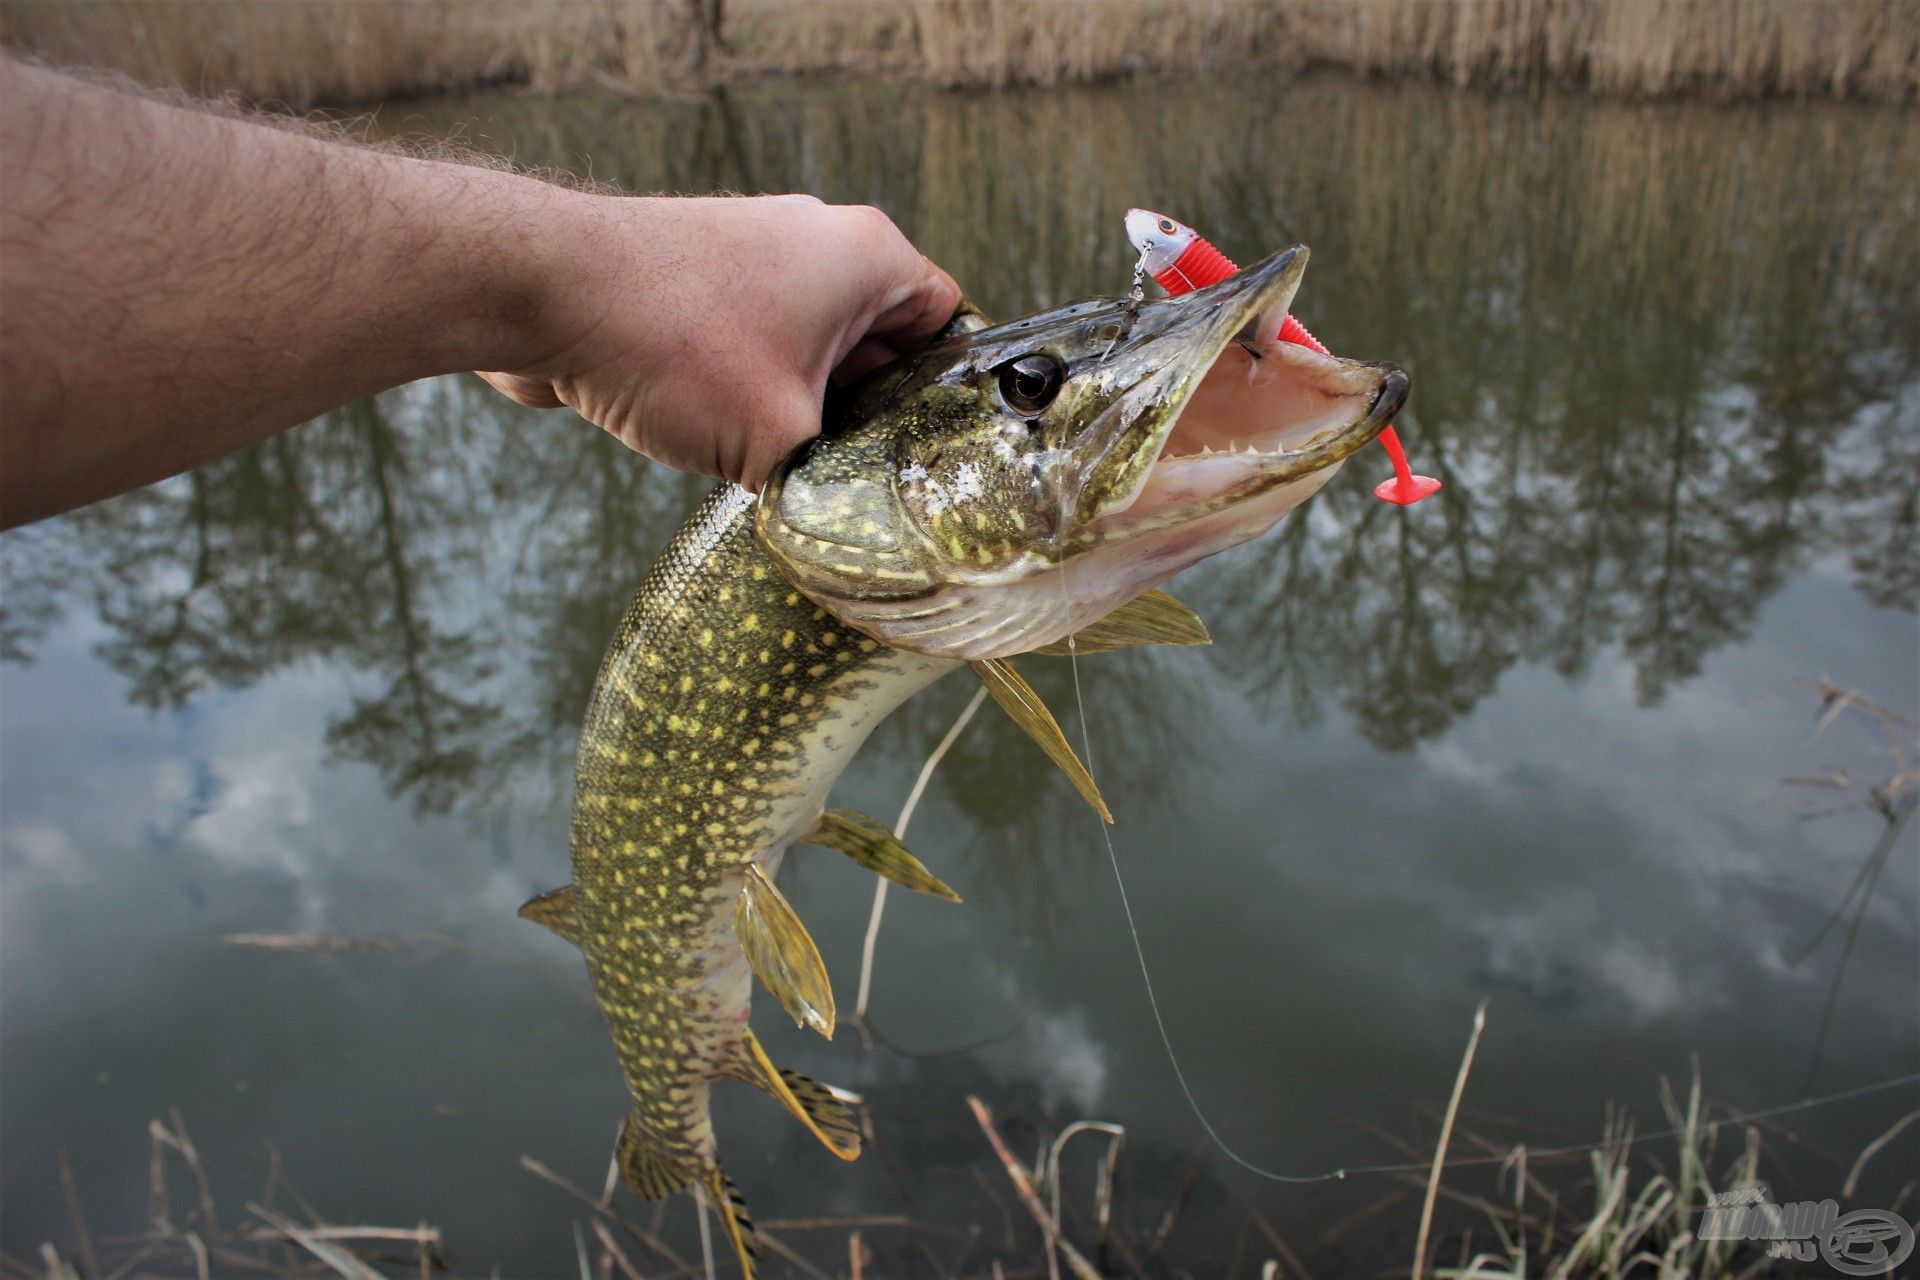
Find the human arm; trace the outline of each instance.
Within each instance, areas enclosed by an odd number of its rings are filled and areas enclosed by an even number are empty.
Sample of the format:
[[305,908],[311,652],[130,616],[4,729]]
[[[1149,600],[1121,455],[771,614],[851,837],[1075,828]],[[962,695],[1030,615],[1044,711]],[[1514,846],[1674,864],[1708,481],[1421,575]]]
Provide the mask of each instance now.
[[778,459],[816,430],[828,376],[861,372],[937,331],[955,305],[958,290],[875,210],[828,207],[807,197],[698,200],[595,196],[493,169],[415,158],[123,93],[3,58],[0,62],[0,525],[29,521],[196,466],[359,396],[421,377],[474,368],[523,404],[567,404],[650,457],[757,486]]

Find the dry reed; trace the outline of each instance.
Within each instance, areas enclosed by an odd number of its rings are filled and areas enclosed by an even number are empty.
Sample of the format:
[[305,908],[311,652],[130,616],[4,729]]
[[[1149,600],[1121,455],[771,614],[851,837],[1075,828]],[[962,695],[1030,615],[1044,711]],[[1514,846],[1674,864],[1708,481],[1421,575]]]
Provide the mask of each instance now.
[[195,0],[0,0],[0,40],[55,60],[114,68],[147,83],[291,104],[356,103],[487,83],[512,82],[547,91],[590,85],[647,93],[771,75],[898,75],[958,88],[1093,81],[1135,74],[1340,67],[1365,74],[1512,88],[1577,87],[1613,96],[1808,97],[1911,101],[1920,93],[1920,0],[1195,0],[729,0],[718,30],[699,22],[685,0]]

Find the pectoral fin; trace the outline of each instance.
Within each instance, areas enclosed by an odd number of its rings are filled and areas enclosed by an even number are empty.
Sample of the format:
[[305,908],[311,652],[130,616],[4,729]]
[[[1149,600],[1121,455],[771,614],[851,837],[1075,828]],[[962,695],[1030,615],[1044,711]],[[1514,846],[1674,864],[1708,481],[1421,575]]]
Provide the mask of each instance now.
[[579,926],[575,911],[575,888],[570,884],[537,896],[521,906],[517,914],[545,927],[575,946],[580,946]]
[[836,1156],[849,1161],[857,1159],[861,1152],[861,1133],[852,1112],[830,1089],[802,1074],[776,1067],[750,1028],[743,1031],[745,1055],[737,1070],[738,1077],[761,1089],[783,1105]]
[[660,1200],[683,1189],[691,1182],[692,1176],[644,1138],[633,1114],[629,1114],[621,1127],[617,1144],[617,1158],[623,1181],[638,1194],[649,1200]]
[[1113,823],[1113,817],[1092,778],[1072,750],[1054,718],[1038,695],[1005,659],[984,659],[970,662],[970,666],[983,681],[998,703],[1064,773],[1080,794],[1106,822]]
[[803,840],[844,854],[860,865],[906,888],[956,903],[962,901],[953,890],[930,873],[919,860],[896,839],[890,830],[868,815],[849,809],[835,809],[823,814],[817,826]]
[[734,925],[745,954],[756,975],[799,1025],[808,1025],[830,1040],[835,1027],[836,1009],[832,988],[816,944],[786,899],[756,862],[748,867],[745,886],[735,908]]
[[1156,590],[1145,593],[1074,634],[1071,645],[1065,639],[1034,650],[1038,654],[1059,656],[1105,652],[1141,645],[1209,645],[1212,639],[1205,625],[1190,608],[1166,592]]

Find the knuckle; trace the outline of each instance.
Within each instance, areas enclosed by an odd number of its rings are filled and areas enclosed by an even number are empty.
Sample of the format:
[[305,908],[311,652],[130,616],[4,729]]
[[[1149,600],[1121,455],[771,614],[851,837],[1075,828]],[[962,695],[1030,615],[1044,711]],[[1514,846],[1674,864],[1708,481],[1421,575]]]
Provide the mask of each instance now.
[[899,233],[892,220],[883,210],[871,205],[855,205],[845,207],[856,225],[870,233],[897,237]]

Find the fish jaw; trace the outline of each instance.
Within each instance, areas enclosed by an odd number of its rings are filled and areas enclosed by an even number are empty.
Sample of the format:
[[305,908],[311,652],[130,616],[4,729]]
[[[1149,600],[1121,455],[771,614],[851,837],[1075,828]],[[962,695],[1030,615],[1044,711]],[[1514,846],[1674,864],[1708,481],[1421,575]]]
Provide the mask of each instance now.
[[[1308,261],[1305,247],[1294,247],[1210,288],[1139,306],[1120,298],[1079,303],[968,335],[883,374],[844,423],[779,467],[761,497],[755,530],[785,574],[822,607],[889,646],[946,658],[1002,658],[1054,643],[1207,556],[1258,536],[1325,484],[1342,461],[1382,431],[1408,394],[1404,371],[1329,357],[1277,340]],[[1036,356],[1066,370],[1058,396],[1028,417],[996,404],[980,371],[1006,370]]]

